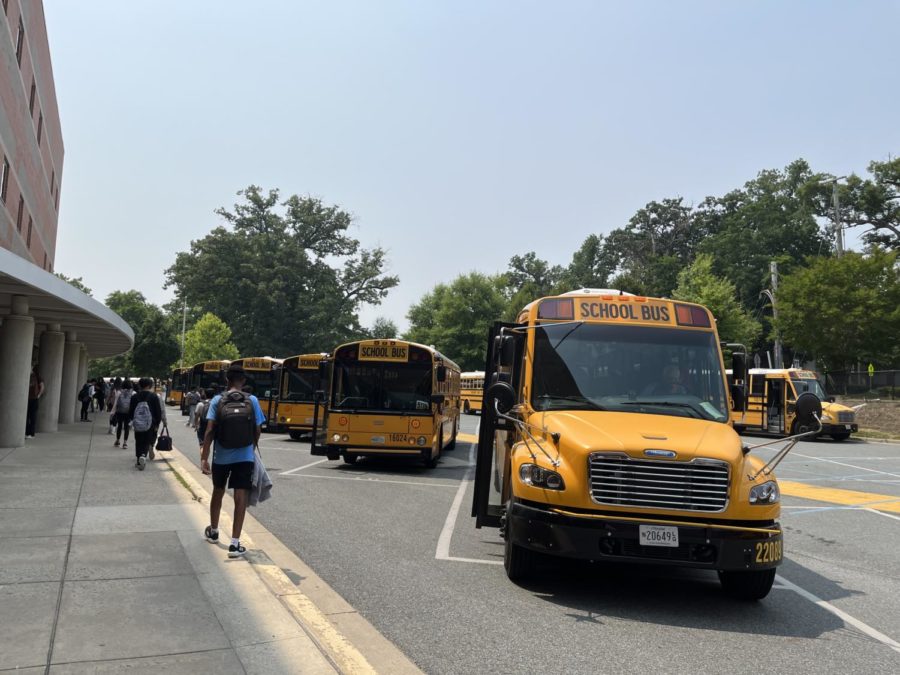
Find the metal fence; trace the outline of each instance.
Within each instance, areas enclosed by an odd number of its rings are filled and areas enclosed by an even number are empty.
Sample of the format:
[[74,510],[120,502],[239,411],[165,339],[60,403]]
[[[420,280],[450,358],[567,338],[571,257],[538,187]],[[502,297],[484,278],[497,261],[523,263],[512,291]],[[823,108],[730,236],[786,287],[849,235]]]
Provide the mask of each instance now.
[[861,395],[867,398],[900,399],[900,370],[877,370],[870,376],[866,370],[858,371],[833,371],[825,372],[825,388],[829,394],[854,395]]

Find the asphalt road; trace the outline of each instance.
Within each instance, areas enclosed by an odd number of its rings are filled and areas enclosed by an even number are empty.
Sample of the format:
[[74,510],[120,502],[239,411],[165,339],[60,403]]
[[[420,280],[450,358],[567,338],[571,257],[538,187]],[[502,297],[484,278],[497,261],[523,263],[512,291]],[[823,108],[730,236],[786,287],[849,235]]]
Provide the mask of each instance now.
[[[475,530],[471,510],[471,444],[462,441],[433,470],[397,461],[361,461],[355,467],[310,456],[309,445],[280,435],[264,435],[260,448],[275,483],[274,498],[255,511],[257,518],[428,673],[510,673],[683,672],[900,673],[900,514],[866,507],[838,503],[849,493],[823,491],[827,488],[873,493],[872,503],[900,494],[900,445],[858,442],[802,442],[782,464],[777,475],[805,496],[783,497],[786,557],[774,590],[760,603],[745,603],[729,599],[721,591],[715,573],[671,568],[561,562],[554,579],[522,588],[508,581],[502,567],[502,542],[496,530]],[[193,439],[182,425],[173,424],[176,446],[197,461]],[[474,435],[479,417],[464,417],[461,431]]]

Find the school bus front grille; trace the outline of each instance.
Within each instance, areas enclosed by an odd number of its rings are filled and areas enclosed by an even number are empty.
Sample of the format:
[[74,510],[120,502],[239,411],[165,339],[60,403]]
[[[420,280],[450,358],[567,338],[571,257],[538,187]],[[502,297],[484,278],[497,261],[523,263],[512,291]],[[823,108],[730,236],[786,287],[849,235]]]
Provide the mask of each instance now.
[[846,411],[842,411],[838,413],[838,423],[843,424],[853,424],[855,416],[854,412]]
[[725,509],[728,501],[729,467],[727,463],[709,459],[696,459],[690,462],[634,459],[620,453],[592,453],[589,457],[590,490],[593,501],[599,504],[621,506],[707,512],[719,512]]

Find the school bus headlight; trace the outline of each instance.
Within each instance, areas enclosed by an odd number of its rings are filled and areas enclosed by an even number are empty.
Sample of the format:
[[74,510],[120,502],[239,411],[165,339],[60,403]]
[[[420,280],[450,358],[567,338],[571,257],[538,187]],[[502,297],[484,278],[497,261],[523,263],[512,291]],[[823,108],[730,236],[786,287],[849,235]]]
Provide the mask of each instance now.
[[769,481],[760,485],[752,487],[750,491],[749,500],[750,504],[767,505],[777,503],[780,499],[780,492],[776,481]]
[[531,486],[544,488],[552,490],[564,490],[565,486],[562,477],[559,473],[538,466],[530,463],[525,463],[520,468],[519,472],[522,482]]
[[427,442],[427,438],[425,436],[421,436],[417,438],[417,444],[420,446],[425,446]]
[[340,434],[336,434],[338,433],[332,435],[332,442],[336,443],[340,442],[341,438]]

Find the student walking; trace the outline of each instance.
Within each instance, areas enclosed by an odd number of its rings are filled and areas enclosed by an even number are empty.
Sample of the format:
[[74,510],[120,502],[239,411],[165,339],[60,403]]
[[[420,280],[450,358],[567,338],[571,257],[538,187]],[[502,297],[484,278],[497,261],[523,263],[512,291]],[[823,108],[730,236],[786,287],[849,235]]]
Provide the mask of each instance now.
[[26,429],[25,434],[26,438],[35,438],[37,412],[40,399],[44,393],[45,387],[43,381],[36,370],[32,370],[30,377],[26,418]]
[[95,380],[94,391],[94,399],[96,403],[96,407],[97,411],[102,412],[104,411],[104,404],[106,396],[106,384],[102,377]]
[[80,417],[80,421],[90,421],[88,418],[88,411],[92,400],[91,393],[91,386],[90,382],[85,382],[82,386],[78,394],[78,399],[81,404]]
[[153,390],[153,380],[143,376],[138,383],[140,390],[130,398],[128,417],[134,430],[134,438],[136,458],[135,466],[140,470],[144,470],[147,460],[153,460],[155,456],[153,447],[162,418],[162,413],[159,398]]
[[185,402],[188,412],[188,420],[185,425],[190,427],[194,427],[195,419],[196,407],[200,399],[199,386],[185,394],[186,398]]
[[[211,474],[214,488],[210,504],[210,525],[203,531],[208,542],[215,543],[219,537],[218,526],[222,502],[227,487],[233,489],[234,511],[231,542],[228,551],[228,558],[239,558],[247,552],[239,542],[250,493],[254,468],[254,448],[258,443],[262,425],[266,419],[262,412],[257,398],[241,391],[247,378],[241,366],[232,366],[226,371],[227,391],[223,394],[214,396],[210,403],[206,414],[207,426],[201,453],[201,469],[204,474]],[[210,451],[212,444],[214,448],[211,466],[209,461]]]
[[203,392],[203,395],[195,410],[195,419],[194,428],[196,432],[198,440],[198,445],[202,448],[203,442],[208,424],[206,417],[210,403],[215,394],[212,389],[208,389]]
[[114,408],[116,416],[116,439],[113,446],[118,448],[124,428],[124,441],[121,447],[126,450],[129,434],[129,420],[130,404],[133,393],[131,389],[131,382],[127,380],[123,383],[122,388],[117,396],[114,404]]

